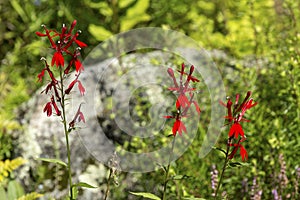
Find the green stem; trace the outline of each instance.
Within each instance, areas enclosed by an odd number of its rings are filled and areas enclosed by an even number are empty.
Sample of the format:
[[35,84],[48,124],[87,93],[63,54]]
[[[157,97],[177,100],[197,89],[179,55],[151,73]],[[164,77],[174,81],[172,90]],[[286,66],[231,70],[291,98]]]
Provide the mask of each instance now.
[[107,184],[107,188],[105,194],[104,200],[106,200],[108,196],[110,186],[110,182],[112,174],[112,169],[110,169],[109,178],[108,176]]
[[67,165],[68,171],[69,184],[70,196],[70,200],[73,200],[73,196],[72,187],[73,186],[72,182],[72,178],[71,161],[70,149],[69,140],[69,136],[68,138],[69,132],[67,126],[66,116],[65,107],[65,97],[64,93],[63,78],[62,70],[60,70],[60,74],[61,88],[61,98],[62,116],[62,121],[64,126],[65,140],[66,138],[67,153],[68,161]]
[[170,164],[168,164],[164,179],[163,191],[163,195],[162,200],[165,200],[166,198],[166,191],[167,185],[168,179],[167,181],[168,178],[170,166]]
[[227,164],[229,160],[228,158],[230,147],[231,142],[231,138],[229,138],[227,144],[226,154],[224,163],[221,174],[220,179],[218,183],[218,184],[215,194],[215,200],[217,199],[218,194],[220,187],[221,186],[225,171],[226,170]]
[[165,200],[166,198],[166,192],[168,180],[169,173],[171,160],[172,160],[174,147],[175,141],[175,135],[172,143],[172,147],[171,150],[168,164],[165,174],[164,180],[163,191],[163,195],[162,200]]

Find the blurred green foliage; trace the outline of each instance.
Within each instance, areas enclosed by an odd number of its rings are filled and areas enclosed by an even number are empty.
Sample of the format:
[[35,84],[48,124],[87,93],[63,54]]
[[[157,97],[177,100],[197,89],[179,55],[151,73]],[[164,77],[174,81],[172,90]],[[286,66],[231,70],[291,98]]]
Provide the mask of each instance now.
[[[78,28],[83,31],[79,38],[89,45],[83,56],[101,41],[114,34],[134,28],[151,26],[168,28],[180,31],[193,38],[206,49],[218,49],[224,51],[231,60],[230,64],[215,60],[223,76],[228,95],[234,96],[236,92],[244,94],[248,90],[252,90],[254,97],[259,103],[247,116],[252,122],[243,125],[247,136],[246,148],[249,153],[249,166],[234,168],[226,172],[226,180],[222,190],[227,192],[228,199],[250,199],[253,178],[257,177],[257,183],[262,191],[262,199],[272,199],[272,189],[277,188],[284,198],[296,199],[298,194],[295,194],[296,170],[299,166],[300,138],[300,74],[299,63],[300,15],[300,2],[292,0],[264,0],[260,1],[250,0],[235,1],[231,0],[224,1],[214,0],[171,0],[167,2],[158,0],[87,0],[77,1],[67,0],[63,1],[47,0],[12,0],[8,1],[0,0],[0,91],[0,132],[1,148],[0,159],[11,157],[13,151],[9,134],[12,130],[20,128],[14,120],[14,109],[29,98],[41,84],[36,83],[36,77],[43,65],[39,60],[40,56],[49,57],[48,45],[34,34],[41,29],[40,25],[44,24],[50,27],[59,28],[64,23],[70,23],[76,18],[78,22]],[[171,175],[188,175],[185,179],[172,181],[169,188],[170,197],[179,199],[186,196],[210,198],[212,192],[210,184],[210,172],[212,164],[219,164],[222,160],[222,155],[217,151],[213,151],[204,159],[198,159],[198,150],[209,121],[202,121],[202,117],[199,126],[199,139],[195,140],[188,150],[172,167]],[[131,191],[146,191],[161,195],[162,171],[131,176],[138,180]],[[286,162],[286,171],[289,182],[286,188],[280,188],[278,178],[281,168],[278,159],[279,154],[283,154]],[[136,106],[136,117],[140,120],[145,110],[150,109],[143,99],[136,98],[134,102]],[[117,187],[114,191],[113,199],[127,199],[128,193],[118,191]],[[224,130],[224,135],[220,137],[219,145],[224,147],[227,134]],[[122,178],[124,185],[129,177],[125,174]],[[242,181],[248,183],[247,190],[243,189]],[[131,147],[141,148],[133,141]],[[232,68],[229,74],[224,71],[225,68]],[[147,115],[145,121],[149,120]]]

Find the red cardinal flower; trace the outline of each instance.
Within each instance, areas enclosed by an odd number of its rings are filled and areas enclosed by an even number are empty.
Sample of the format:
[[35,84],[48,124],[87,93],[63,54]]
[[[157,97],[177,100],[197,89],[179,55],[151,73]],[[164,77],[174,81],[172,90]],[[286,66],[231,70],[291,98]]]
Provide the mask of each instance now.
[[230,98],[228,99],[227,104],[224,103],[220,101],[220,104],[226,107],[227,109],[227,116],[224,117],[227,119],[228,119],[229,123],[233,122],[228,135],[230,136],[228,137],[233,137],[233,136],[237,139],[239,134],[242,137],[244,137],[244,132],[240,122],[248,122],[250,121],[242,117],[244,116],[244,115],[247,110],[257,105],[257,101],[256,103],[253,103],[253,99],[248,100],[251,95],[251,93],[252,92],[248,91],[246,96],[242,103],[240,105],[238,104],[239,96],[241,95],[237,94],[236,97],[234,107],[232,107],[232,102]]
[[85,89],[82,84],[81,81],[78,80],[79,75],[80,74],[76,75],[76,79],[72,81],[68,87],[65,91],[66,94],[69,94],[73,88],[76,83],[78,83],[78,88],[82,96],[84,95],[85,91]]
[[234,148],[230,154],[229,154],[228,158],[231,159],[234,157],[238,150],[239,148],[240,150],[240,154],[243,161],[246,161],[248,158],[248,154],[246,150],[241,144],[244,140],[245,142],[245,138],[244,138],[240,140],[239,141],[237,144],[232,144],[229,146],[234,146]]
[[83,96],[85,92],[85,89],[82,84],[81,81],[78,80],[77,83],[78,81],[78,87],[81,94]]
[[62,52],[58,51],[59,52],[55,52],[52,59],[51,65],[52,67],[55,63],[57,67],[59,66],[63,67],[64,65],[64,58],[62,54]]
[[48,117],[52,115],[52,103],[50,102],[48,102],[45,106],[43,110],[43,112],[46,112]]
[[233,124],[230,129],[229,133],[229,137],[233,137],[233,136],[237,139],[239,134],[240,135],[242,136],[240,137],[244,137],[244,132],[241,125],[237,122]]
[[184,124],[181,120],[177,119],[176,120],[174,123],[172,131],[174,136],[176,135],[176,131],[177,133],[178,131],[179,135],[182,135],[183,130],[186,134],[187,132],[186,128]]
[[69,124],[70,129],[71,128],[74,128],[76,122],[81,122],[81,121],[85,123],[85,119],[83,114],[81,110],[81,103],[78,109],[76,114],[73,119]]
[[[165,116],[163,117],[168,119],[172,118],[175,119],[172,130],[173,135],[176,136],[177,132],[182,136],[182,132],[188,133],[185,125],[180,118],[187,117],[188,110],[190,109],[191,104],[193,104],[198,114],[200,114],[201,111],[199,106],[197,102],[193,99],[194,95],[194,94],[191,93],[196,89],[189,86],[189,81],[195,82],[199,82],[199,80],[193,76],[192,75],[194,71],[194,66],[191,66],[189,74],[188,75],[185,71],[185,65],[183,64],[182,63],[181,70],[177,70],[180,74],[179,80],[179,84],[177,81],[175,77],[174,72],[172,68],[168,68],[167,72],[172,79],[173,81],[174,87],[169,87],[168,89],[177,93],[178,95],[175,105],[177,112],[175,116]],[[184,76],[188,76],[187,77],[184,83],[183,82],[183,78]]]
[[83,42],[76,39],[75,40],[76,44],[80,47],[82,48],[87,47],[87,46],[88,45]]
[[[190,101],[186,93],[190,93],[196,89],[188,86],[190,81],[194,82],[198,82],[200,81],[196,78],[192,76],[192,74],[194,70],[194,66],[191,66],[190,71],[190,73],[188,74],[184,72],[185,68],[185,65],[183,64],[182,63],[181,70],[177,70],[180,74],[180,79],[179,84],[178,84],[173,71],[172,68],[168,68],[167,72],[172,79],[175,87],[171,87],[167,88],[171,91],[174,91],[178,93],[178,97],[176,101],[176,108],[179,109],[180,109],[181,106],[184,110],[186,107],[190,107],[191,102],[192,103],[196,106],[197,112],[200,111],[198,104],[195,103]],[[182,78],[183,80],[183,75],[187,75],[188,76],[184,84],[183,83]]]
[[78,56],[80,56],[80,51],[79,53],[80,48],[78,47],[73,54],[73,56],[69,63],[67,68],[65,69],[64,73],[67,74],[68,74],[72,66],[75,65],[76,72],[80,72],[84,70],[84,68],[79,59],[78,60]]
[[[59,66],[64,67],[64,55],[69,55],[73,57],[70,62],[72,62],[71,66],[72,65],[74,64],[77,72],[84,69],[83,68],[81,64],[77,57],[81,54],[77,51],[83,48],[88,46],[83,42],[77,39],[79,35],[80,31],[78,31],[74,34],[72,34],[74,28],[77,22],[74,20],[70,27],[69,32],[67,27],[63,24],[60,34],[58,31],[54,30],[48,30],[46,26],[42,25],[46,33],[36,32],[36,36],[43,37],[48,37],[49,40],[51,45],[51,48],[55,50],[55,52],[52,57],[51,66],[55,65],[54,64],[58,67]],[[75,42],[80,48],[75,51],[73,54],[71,49],[69,49]],[[67,72],[70,70],[68,68]],[[41,76],[39,77],[42,77],[42,73]],[[57,38],[57,40],[54,39]]]
[[180,116],[176,115],[177,116],[164,116],[164,118],[171,119],[169,118],[174,118],[175,120],[174,124],[173,125],[172,132],[175,137],[178,131],[179,135],[182,135],[182,132],[188,133],[187,132],[186,128],[183,122],[181,121]]
[[61,115],[61,112],[58,108],[56,103],[54,99],[54,97],[52,94],[51,101],[52,105],[54,108],[56,112],[56,115],[59,116]]
[[[242,127],[241,122],[248,122],[250,121],[244,118],[243,118],[245,114],[246,111],[253,107],[257,105],[257,102],[254,103],[252,98],[250,98],[251,94],[251,91],[248,91],[243,101],[239,105],[239,99],[240,95],[236,94],[234,105],[232,107],[233,103],[229,97],[226,105],[224,102],[220,101],[220,104],[226,107],[227,109],[227,116],[225,116],[225,117],[231,125],[228,135],[229,139],[227,145],[233,147],[233,149],[229,155],[228,154],[228,159],[232,159],[234,157],[238,150],[240,150],[240,154],[243,161],[247,160],[248,158],[248,154],[246,150],[243,145],[241,145],[242,142],[246,140],[245,134]],[[236,144],[232,144],[232,141],[237,140],[240,135],[240,138]]]
[[45,71],[46,69],[45,68],[40,72],[42,73],[38,74],[38,82],[42,82],[43,76],[44,78]]

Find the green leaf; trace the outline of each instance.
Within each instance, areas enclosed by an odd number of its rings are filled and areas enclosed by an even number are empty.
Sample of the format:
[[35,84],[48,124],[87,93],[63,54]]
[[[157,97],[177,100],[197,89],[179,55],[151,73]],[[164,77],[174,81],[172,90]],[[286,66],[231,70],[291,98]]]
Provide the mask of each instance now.
[[113,32],[111,32],[103,27],[104,26],[99,26],[92,24],[90,24],[88,28],[88,31],[93,35],[95,39],[99,41],[103,41],[107,39],[114,34],[111,33]]
[[77,199],[78,195],[78,188],[76,187],[72,187],[72,191],[73,199]]
[[214,147],[212,148],[221,152],[226,156],[226,151],[223,149],[218,147]]
[[7,199],[7,196],[5,191],[3,187],[1,185],[0,188],[0,199]]
[[130,4],[134,2],[134,0],[120,0],[119,2],[119,6],[120,8],[124,8],[130,6]]
[[127,10],[126,15],[126,16],[121,19],[121,32],[128,30],[129,30],[139,23],[143,21],[147,21],[151,19],[151,16],[147,14],[146,15],[146,10],[148,9],[150,1],[148,0],[139,0],[135,5]]
[[161,200],[159,197],[151,193],[137,192],[129,192],[132,194],[137,196],[141,196],[145,198],[156,200]]
[[229,162],[228,165],[230,167],[236,167],[249,166],[249,163],[235,162]]
[[15,180],[13,180],[8,183],[8,189],[6,190],[8,190],[7,194],[8,192],[8,200],[14,200],[23,195],[24,194],[24,190],[20,184],[20,183]]
[[187,197],[189,198],[182,198],[185,200],[207,200],[203,198]]
[[34,192],[28,194],[21,196],[23,197],[18,198],[18,200],[34,200],[43,196],[44,195]]
[[96,187],[84,182],[79,182],[79,183],[72,185],[78,187],[91,188],[98,188]]
[[53,163],[62,165],[63,166],[67,167],[67,164],[64,162],[58,159],[54,159],[42,158],[38,158],[38,160],[42,160],[41,161]]
[[15,11],[17,12],[23,21],[23,22],[27,22],[29,21],[27,16],[24,10],[24,7],[19,4],[17,0],[11,0],[10,2]]
[[173,180],[180,180],[190,178],[190,176],[184,175],[176,175],[171,178]]

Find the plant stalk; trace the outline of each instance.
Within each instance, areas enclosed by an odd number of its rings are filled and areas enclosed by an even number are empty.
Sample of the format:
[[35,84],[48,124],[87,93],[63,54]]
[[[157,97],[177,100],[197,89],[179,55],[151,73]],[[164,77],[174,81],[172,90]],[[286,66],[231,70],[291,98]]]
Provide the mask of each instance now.
[[229,161],[228,157],[230,148],[231,138],[229,138],[227,144],[226,154],[224,163],[221,174],[220,179],[218,183],[217,189],[215,193],[215,197],[214,199],[216,200],[217,198],[220,187],[221,186],[224,175],[227,165],[228,161]]
[[70,200],[74,200],[73,195],[73,193],[72,186],[73,188],[72,179],[71,160],[70,146],[69,143],[69,136],[68,138],[69,132],[67,126],[66,116],[65,107],[65,97],[64,93],[63,78],[62,70],[60,70],[61,89],[61,98],[62,116],[62,121],[64,126],[64,130],[66,142],[67,152],[68,161],[67,165],[68,171],[69,184],[70,196]]
[[162,200],[166,200],[166,192],[168,180],[169,173],[171,160],[172,160],[174,147],[175,141],[175,135],[172,143],[172,147],[171,150],[168,164],[165,174],[164,180],[163,191],[163,195]]
[[109,178],[108,176],[107,184],[107,188],[105,194],[104,200],[106,200],[107,199],[110,187],[110,183],[112,174],[112,171],[114,170],[110,169]]

